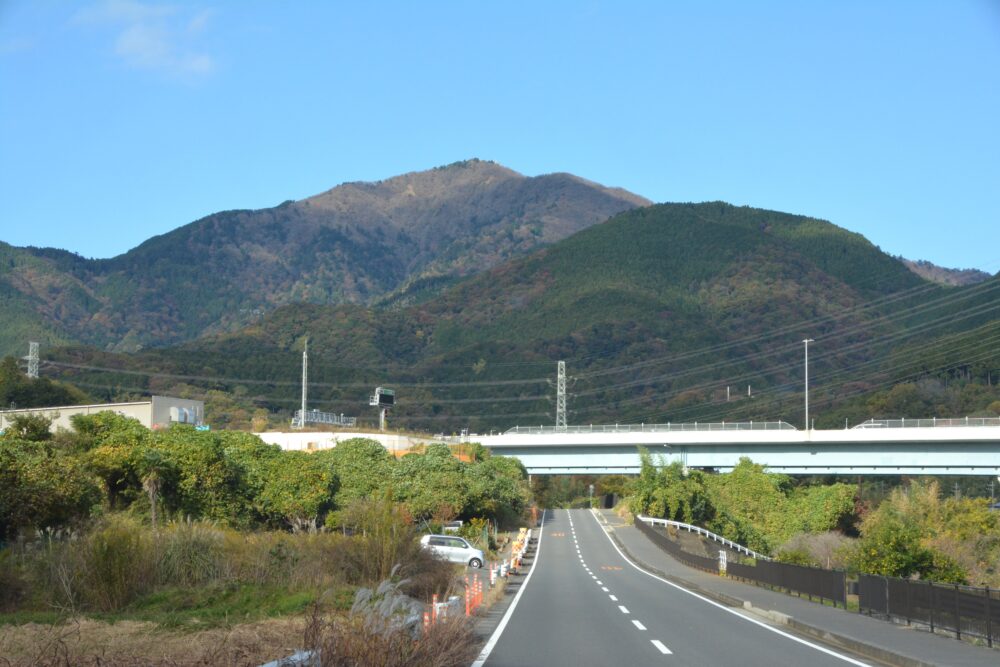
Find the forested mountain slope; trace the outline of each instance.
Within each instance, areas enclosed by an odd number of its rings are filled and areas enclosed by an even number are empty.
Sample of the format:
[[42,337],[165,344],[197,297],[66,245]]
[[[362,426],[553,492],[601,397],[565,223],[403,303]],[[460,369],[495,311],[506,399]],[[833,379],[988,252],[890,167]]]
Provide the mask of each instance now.
[[876,390],[894,377],[892,352],[924,355],[943,337],[965,334],[997,321],[999,278],[969,287],[950,288],[928,283],[861,237],[821,220],[719,203],[658,205],[626,212],[530,255],[460,281],[436,297],[408,307],[374,310],[360,306],[293,305],[282,307],[240,332],[125,357],[78,349],[59,350],[52,359],[68,365],[130,369],[140,374],[117,374],[52,365],[97,390],[227,391],[249,405],[287,414],[297,403],[299,362],[304,336],[310,336],[311,407],[350,414],[367,414],[367,395],[375,385],[397,387],[400,404],[392,416],[396,424],[427,430],[551,422],[555,361],[566,359],[571,377],[571,422],[801,418],[802,339],[811,338],[817,400]]

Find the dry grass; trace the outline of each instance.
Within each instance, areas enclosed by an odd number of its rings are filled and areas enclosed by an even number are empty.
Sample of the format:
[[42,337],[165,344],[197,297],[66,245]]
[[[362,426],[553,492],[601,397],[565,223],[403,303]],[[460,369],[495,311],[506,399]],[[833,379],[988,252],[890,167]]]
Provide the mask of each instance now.
[[111,624],[82,618],[60,625],[36,625],[0,626],[0,666],[52,667],[74,665],[98,665],[109,667],[140,665],[185,666],[217,665],[222,667],[255,666],[291,654],[303,638],[303,623],[301,619],[277,619],[197,632],[167,632],[150,623],[122,621]]
[[471,621],[463,617],[438,622],[415,640],[403,629],[375,633],[356,617],[317,623],[307,632],[312,648],[318,648],[322,667],[465,667],[473,661],[479,652],[479,643],[473,631]]

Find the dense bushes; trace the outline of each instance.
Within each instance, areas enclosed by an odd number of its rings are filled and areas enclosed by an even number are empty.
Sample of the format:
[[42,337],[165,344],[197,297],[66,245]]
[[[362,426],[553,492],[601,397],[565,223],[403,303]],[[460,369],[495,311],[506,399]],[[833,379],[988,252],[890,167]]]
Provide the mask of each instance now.
[[[641,475],[630,485],[628,502],[631,512],[694,523],[785,562],[823,567],[839,567],[867,573],[901,577],[916,577],[945,582],[1000,586],[1000,513],[990,510],[987,499],[941,497],[937,481],[915,481],[896,488],[875,508],[855,503],[855,487],[843,484],[813,485],[795,483],[787,476],[765,472],[764,467],[743,459],[729,474],[710,474],[684,470],[680,463],[658,467],[647,453],[643,453]],[[845,536],[844,531],[860,535],[856,540]]]
[[763,467],[743,458],[729,474],[710,475],[699,471],[685,471],[680,463],[662,467],[656,466],[647,452],[643,452],[641,472],[632,489],[628,504],[633,512],[698,524],[758,551],[770,553],[797,533],[813,533],[831,530],[850,517],[853,511],[854,487],[842,484],[823,486],[794,486],[788,476],[766,473]]
[[886,500],[864,517],[860,525],[861,536],[852,555],[853,565],[863,572],[904,577],[916,576],[945,582],[1000,586],[1000,516],[989,508],[987,499],[941,497],[937,481],[926,482],[914,481],[907,486],[894,489]]
[[159,431],[149,431],[134,420],[109,412],[73,418],[74,433],[61,432],[50,440],[36,441],[25,437],[49,438],[47,429],[9,429],[0,439],[0,541],[13,538],[20,530],[69,527],[103,512],[124,511],[153,519],[187,517],[242,528],[311,528],[340,526],[343,512],[359,499],[386,498],[396,501],[413,520],[483,517],[500,520],[520,515],[528,498],[525,470],[517,460],[491,457],[482,449],[471,463],[456,459],[446,445],[431,445],[424,454],[409,454],[397,461],[377,441],[358,439],[342,442],[334,449],[313,453],[285,451],[245,432],[199,431],[183,424]]

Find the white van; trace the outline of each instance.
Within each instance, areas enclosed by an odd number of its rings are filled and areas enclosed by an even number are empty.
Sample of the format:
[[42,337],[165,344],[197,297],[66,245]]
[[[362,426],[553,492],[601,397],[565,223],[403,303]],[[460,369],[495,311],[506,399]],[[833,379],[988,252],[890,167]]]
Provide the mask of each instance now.
[[424,535],[421,539],[421,546],[448,561],[467,565],[473,568],[482,568],[484,561],[484,556],[483,552],[469,544],[464,538],[450,535]]

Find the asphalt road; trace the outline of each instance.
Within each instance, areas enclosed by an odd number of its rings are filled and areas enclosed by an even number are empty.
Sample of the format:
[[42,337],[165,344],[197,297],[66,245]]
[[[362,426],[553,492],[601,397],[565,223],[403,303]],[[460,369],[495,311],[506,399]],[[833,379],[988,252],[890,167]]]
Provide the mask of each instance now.
[[546,512],[534,567],[506,619],[487,645],[486,667],[618,665],[624,667],[647,665],[724,667],[730,665],[742,667],[789,665],[814,667],[862,665],[867,663],[794,636],[636,569],[619,553],[596,518],[588,510]]

